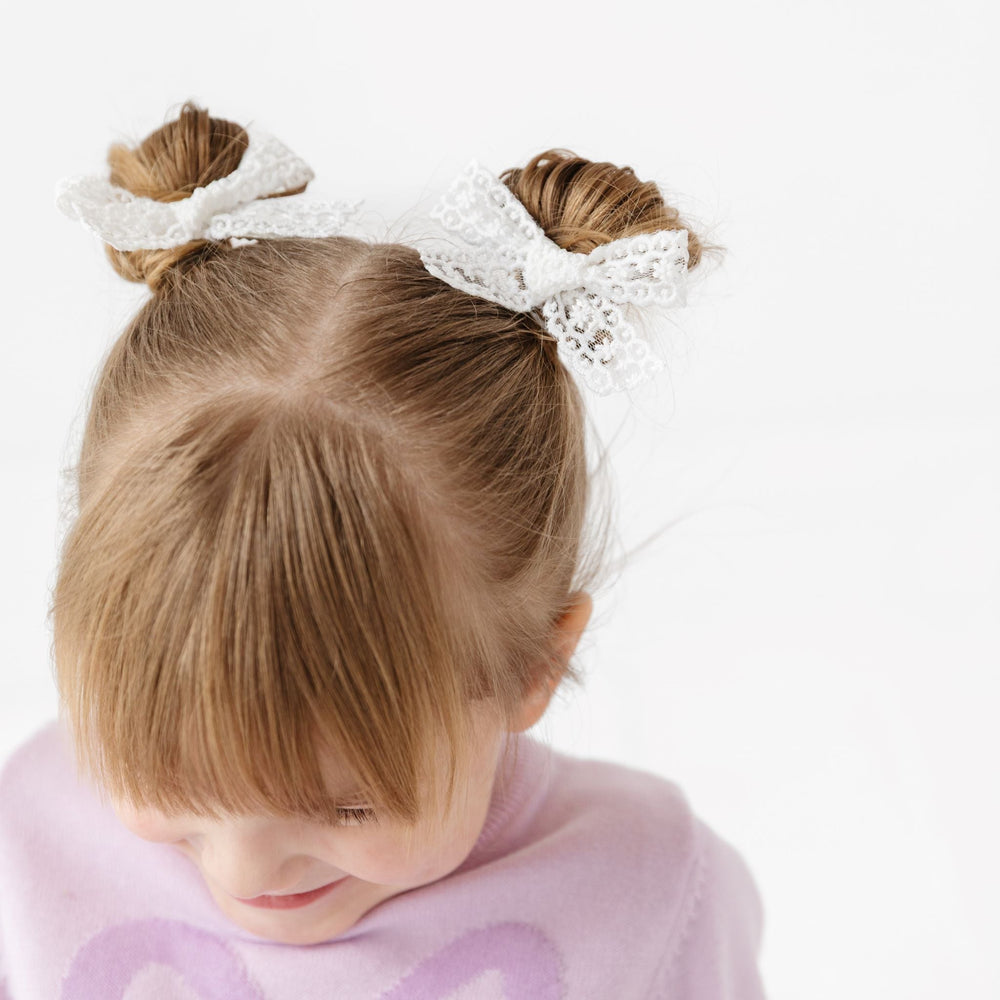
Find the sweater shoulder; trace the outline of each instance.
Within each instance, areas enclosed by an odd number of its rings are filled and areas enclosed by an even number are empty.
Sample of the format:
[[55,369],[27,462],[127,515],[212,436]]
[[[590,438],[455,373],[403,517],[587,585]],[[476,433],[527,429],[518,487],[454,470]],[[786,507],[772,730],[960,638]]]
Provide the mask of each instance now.
[[48,790],[68,780],[75,784],[77,778],[69,737],[59,720],[52,720],[37,730],[15,749],[0,767],[0,803],[8,803],[26,792],[37,792],[41,781]]
[[694,853],[698,836],[698,821],[683,790],[675,782],[646,771],[611,762],[573,757],[553,751],[549,806],[604,832],[616,839],[646,845],[670,857],[675,864]]
[[563,809],[563,833],[585,847],[588,878],[612,880],[629,897],[631,914],[645,928],[660,928],[661,949],[657,957],[655,981],[670,995],[697,997],[744,997],[760,1000],[762,993],[756,963],[762,936],[763,906],[753,877],[741,853],[694,812],[684,791],[673,781],[630,767],[552,754],[552,807]]

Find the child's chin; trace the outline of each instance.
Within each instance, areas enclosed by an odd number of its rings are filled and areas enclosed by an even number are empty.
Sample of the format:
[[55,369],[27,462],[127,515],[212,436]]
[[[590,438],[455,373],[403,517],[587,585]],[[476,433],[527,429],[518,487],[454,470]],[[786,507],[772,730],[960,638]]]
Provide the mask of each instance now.
[[294,945],[311,945],[330,941],[353,927],[378,901],[362,906],[359,900],[341,900],[339,905],[323,909],[323,903],[332,901],[319,900],[316,904],[299,909],[281,910],[260,909],[248,906],[230,898],[221,898],[213,892],[220,908],[231,921],[243,929],[270,942]]
[[361,916],[335,915],[308,915],[291,911],[236,912],[228,905],[225,909],[226,916],[243,929],[270,942],[294,945],[312,945],[331,940],[351,928]]

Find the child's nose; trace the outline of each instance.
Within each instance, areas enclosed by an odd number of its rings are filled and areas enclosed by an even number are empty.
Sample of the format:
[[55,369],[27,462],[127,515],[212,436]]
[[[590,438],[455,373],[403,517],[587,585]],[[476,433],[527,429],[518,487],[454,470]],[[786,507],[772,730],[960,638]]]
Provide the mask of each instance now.
[[288,845],[266,828],[234,826],[214,828],[195,839],[194,845],[198,851],[199,864],[205,876],[227,893],[238,898],[248,899],[260,895],[286,892],[294,889],[308,870],[310,859],[294,851],[294,845]]

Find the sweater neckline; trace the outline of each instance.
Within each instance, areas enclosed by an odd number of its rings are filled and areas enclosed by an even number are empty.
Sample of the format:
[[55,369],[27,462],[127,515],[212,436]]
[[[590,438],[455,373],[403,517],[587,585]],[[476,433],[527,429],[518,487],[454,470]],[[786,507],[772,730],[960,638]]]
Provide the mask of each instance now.
[[468,857],[458,870],[463,871],[477,866],[495,854],[504,841],[504,834],[528,819],[538,807],[547,790],[552,752],[550,748],[523,734],[515,734],[506,741],[498,763],[490,804],[482,830]]

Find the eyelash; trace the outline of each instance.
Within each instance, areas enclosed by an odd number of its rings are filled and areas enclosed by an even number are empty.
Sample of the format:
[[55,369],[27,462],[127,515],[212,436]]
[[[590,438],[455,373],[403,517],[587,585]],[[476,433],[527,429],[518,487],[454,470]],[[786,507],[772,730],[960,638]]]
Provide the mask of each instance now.
[[375,822],[377,819],[374,809],[367,807],[337,807],[337,815],[341,824],[347,826],[356,826],[371,822]]

